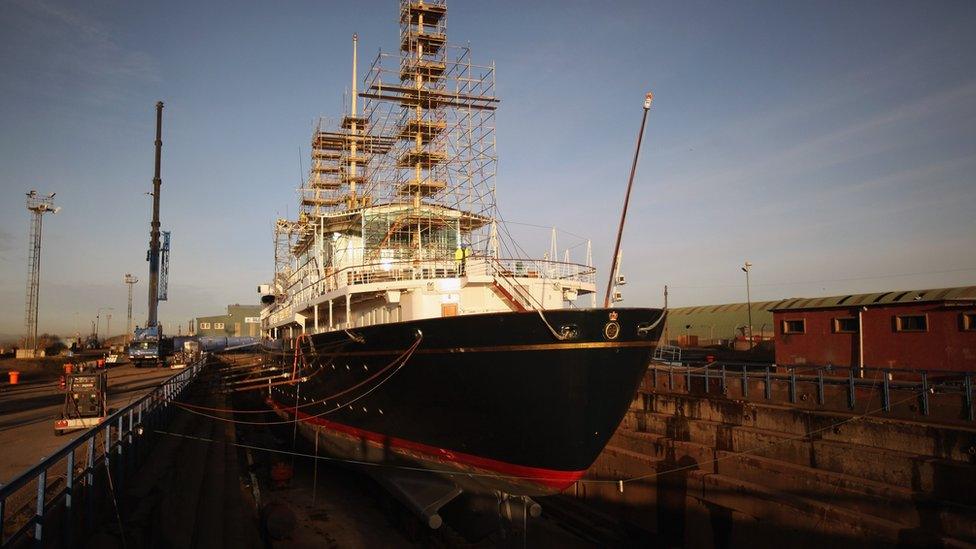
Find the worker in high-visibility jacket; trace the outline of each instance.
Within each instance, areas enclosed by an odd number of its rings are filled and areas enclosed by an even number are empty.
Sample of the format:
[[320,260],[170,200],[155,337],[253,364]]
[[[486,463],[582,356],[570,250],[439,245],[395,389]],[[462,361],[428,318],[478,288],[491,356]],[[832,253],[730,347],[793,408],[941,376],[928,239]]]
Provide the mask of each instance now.
[[455,260],[458,274],[462,276],[465,272],[466,262],[467,257],[471,255],[471,248],[467,246],[463,248],[459,246],[455,251]]

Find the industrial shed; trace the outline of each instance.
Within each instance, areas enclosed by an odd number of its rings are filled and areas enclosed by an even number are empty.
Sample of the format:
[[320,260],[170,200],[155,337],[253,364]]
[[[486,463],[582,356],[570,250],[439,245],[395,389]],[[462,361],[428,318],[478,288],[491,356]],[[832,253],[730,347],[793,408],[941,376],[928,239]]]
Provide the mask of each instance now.
[[[665,330],[665,339],[671,344],[686,346],[730,346],[733,341],[747,342],[749,315],[747,303],[732,303],[728,304],[685,307],[669,309]],[[774,338],[772,308],[786,300],[752,302],[752,319],[754,343]]]
[[224,336],[229,337],[260,337],[260,321],[261,305],[248,305],[235,304],[227,306],[227,313],[222,315],[199,317],[195,318],[195,335],[201,336],[216,337]]
[[773,308],[776,362],[781,365],[854,366],[901,369],[976,371],[976,286],[950,288],[899,291],[789,300]]

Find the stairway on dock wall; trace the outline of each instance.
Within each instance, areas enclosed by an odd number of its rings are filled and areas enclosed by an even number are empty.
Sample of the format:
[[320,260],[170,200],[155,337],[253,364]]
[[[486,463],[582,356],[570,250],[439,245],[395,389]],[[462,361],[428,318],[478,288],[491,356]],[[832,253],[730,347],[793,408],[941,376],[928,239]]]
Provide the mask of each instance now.
[[976,544],[976,429],[955,425],[945,425],[741,401],[723,397],[649,391],[639,395],[620,428],[587,477],[610,480],[648,475],[646,479],[625,483],[622,494],[616,482],[582,484],[575,493],[596,506],[620,512],[633,524],[657,533],[668,543],[692,546],[745,546],[753,543],[802,546],[871,543],[946,546]]

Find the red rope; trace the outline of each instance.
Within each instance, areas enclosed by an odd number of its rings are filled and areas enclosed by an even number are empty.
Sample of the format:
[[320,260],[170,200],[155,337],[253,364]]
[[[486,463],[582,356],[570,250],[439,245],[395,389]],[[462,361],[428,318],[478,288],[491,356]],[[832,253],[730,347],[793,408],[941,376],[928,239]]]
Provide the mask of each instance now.
[[[352,391],[377,378],[395,366],[403,359],[413,353],[420,344],[422,339],[421,335],[413,344],[394,360],[372,375],[356,384],[339,392],[305,404],[298,405],[296,400],[295,410],[319,404],[325,401],[339,397]],[[214,412],[249,413],[267,413],[269,410],[240,410],[232,408],[215,408],[202,406],[186,403],[177,403],[181,407]]]

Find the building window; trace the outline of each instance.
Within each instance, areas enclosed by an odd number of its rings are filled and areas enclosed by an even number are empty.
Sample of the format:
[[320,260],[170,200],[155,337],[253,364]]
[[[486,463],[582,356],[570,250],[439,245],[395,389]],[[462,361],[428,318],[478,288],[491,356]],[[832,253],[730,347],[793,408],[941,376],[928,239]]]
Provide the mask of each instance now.
[[783,334],[801,334],[805,333],[805,320],[801,319],[796,320],[783,320]]
[[846,317],[844,318],[833,318],[833,328],[835,333],[858,333],[858,319],[854,317]]
[[976,312],[964,312],[961,316],[962,331],[976,331]]
[[209,322],[201,322],[200,321],[199,326],[201,330],[206,329],[210,329],[211,325]]
[[225,329],[224,328],[224,323],[214,323],[213,325],[214,329],[221,330]]
[[900,315],[895,317],[895,327],[897,332],[923,332],[927,331],[927,315]]

